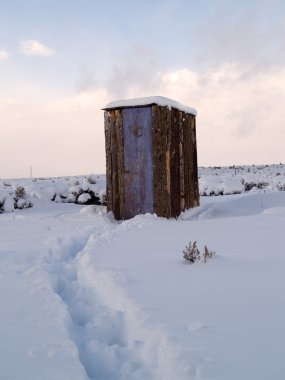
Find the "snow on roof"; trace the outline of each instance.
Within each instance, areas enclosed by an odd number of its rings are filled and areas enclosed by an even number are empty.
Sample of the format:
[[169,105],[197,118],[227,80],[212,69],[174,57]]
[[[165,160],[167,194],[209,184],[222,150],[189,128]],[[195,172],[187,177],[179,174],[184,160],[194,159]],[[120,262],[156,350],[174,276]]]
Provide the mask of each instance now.
[[129,99],[113,101],[107,104],[104,109],[109,110],[107,109],[124,108],[129,108],[139,106],[146,106],[154,104],[161,106],[166,106],[170,109],[173,108],[177,109],[186,113],[189,113],[196,116],[197,115],[197,111],[193,108],[186,106],[183,105],[178,102],[168,98],[160,96],[150,96],[152,97],[148,97]]

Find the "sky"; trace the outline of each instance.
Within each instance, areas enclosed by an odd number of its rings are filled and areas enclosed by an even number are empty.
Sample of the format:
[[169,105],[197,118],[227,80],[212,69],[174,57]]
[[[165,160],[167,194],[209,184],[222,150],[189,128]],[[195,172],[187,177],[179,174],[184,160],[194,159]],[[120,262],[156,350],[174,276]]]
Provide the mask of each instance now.
[[285,161],[285,0],[200,0],[108,0],[104,1],[90,0],[0,0],[0,178],[29,177],[31,169],[34,177],[105,173],[104,117],[102,109],[109,101],[158,95],[170,98],[197,109],[197,142],[199,166],[281,163]]

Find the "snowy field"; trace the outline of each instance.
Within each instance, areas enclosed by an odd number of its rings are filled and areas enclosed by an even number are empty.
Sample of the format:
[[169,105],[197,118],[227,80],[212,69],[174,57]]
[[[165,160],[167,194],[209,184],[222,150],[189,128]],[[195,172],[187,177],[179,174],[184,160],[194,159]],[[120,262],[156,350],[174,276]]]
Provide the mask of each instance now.
[[[222,168],[203,168],[199,169],[201,200],[201,207],[186,211],[177,219],[168,220],[151,215],[142,215],[123,222],[114,221],[103,205],[84,205],[91,201],[104,202],[105,176],[97,176],[36,179],[0,180],[0,322],[0,380],[184,380],[188,379],[217,380],[283,380],[285,375],[284,353],[285,349],[285,243],[285,165]],[[197,241],[200,250],[206,245],[217,253],[206,264],[199,262],[191,265],[183,259],[183,251],[190,240]],[[206,196],[211,194],[231,194],[220,196]]]

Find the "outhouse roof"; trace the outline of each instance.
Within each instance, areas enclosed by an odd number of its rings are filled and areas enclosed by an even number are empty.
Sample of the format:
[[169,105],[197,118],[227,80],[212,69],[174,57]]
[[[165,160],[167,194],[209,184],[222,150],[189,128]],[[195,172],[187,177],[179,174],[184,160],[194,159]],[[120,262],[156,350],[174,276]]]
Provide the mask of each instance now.
[[189,113],[196,116],[198,112],[193,108],[185,106],[178,102],[168,98],[160,96],[152,96],[148,97],[129,99],[113,101],[107,104],[104,108],[104,110],[117,109],[126,108],[141,107],[153,105],[163,106],[167,106],[169,109],[174,108],[186,113]]

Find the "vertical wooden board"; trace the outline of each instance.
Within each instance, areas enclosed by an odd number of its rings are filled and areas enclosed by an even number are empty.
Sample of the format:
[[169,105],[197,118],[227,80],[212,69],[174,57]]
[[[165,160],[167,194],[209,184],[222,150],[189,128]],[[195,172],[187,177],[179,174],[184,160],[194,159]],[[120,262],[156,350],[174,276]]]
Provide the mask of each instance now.
[[124,182],[124,146],[123,127],[122,110],[115,110],[115,122],[116,144],[116,150],[118,170],[118,193],[119,197],[118,200],[119,204],[118,206],[120,218],[118,219],[123,219],[125,214],[124,205],[124,195],[125,191]]
[[190,174],[191,168],[190,170],[191,160],[191,131],[189,125],[189,115],[185,114],[185,118],[184,116],[182,120],[183,136],[183,146],[184,168],[184,190],[185,208],[189,208],[190,206],[190,196],[191,179]]
[[108,211],[112,211],[113,207],[112,190],[112,153],[111,149],[112,143],[111,138],[112,132],[111,134],[112,128],[112,120],[114,120],[114,111],[109,112],[105,110],[104,115],[104,120],[105,140],[106,162],[106,191],[107,205],[107,209]]
[[196,130],[196,119],[193,115],[191,125],[191,130],[192,150],[192,159],[193,167],[192,171],[193,185],[193,191],[192,189],[193,194],[193,198],[192,207],[200,206],[199,205],[199,189],[198,170],[197,151]]
[[197,206],[199,204],[198,183],[197,155],[196,146],[195,123],[195,116],[187,114],[183,123],[184,143],[184,175],[185,197],[185,208],[189,208]]
[[179,168],[180,172],[179,174],[180,178],[180,211],[183,211],[185,208],[185,198],[184,179],[184,163],[183,144],[184,144],[183,137],[183,119],[185,119],[185,113],[183,112],[179,112],[179,146],[180,166]]
[[180,200],[180,166],[179,133],[179,111],[175,109],[172,109],[171,126],[171,132],[170,155],[170,186],[171,208],[171,216],[175,217],[179,215],[181,211]]
[[115,111],[111,111],[111,174],[112,188],[111,192],[112,202],[112,210],[116,219],[121,219],[120,210],[120,203],[119,180],[119,176],[118,169],[119,171],[118,163],[118,159],[117,148],[118,144],[117,140],[116,121],[116,113]]
[[124,153],[125,175],[124,174],[125,203],[124,205],[125,209],[124,215],[125,219],[133,217],[138,214],[145,213],[153,213],[153,190],[152,150],[151,121],[151,107],[139,108],[133,108],[123,109],[122,113],[123,117]]
[[154,105],[152,108],[152,136],[153,178],[153,203],[154,211],[158,216],[167,217],[171,217],[170,192],[170,133],[171,115],[168,107],[162,107]]
[[171,216],[171,132],[172,114],[172,110],[167,107],[165,107],[164,111],[166,114],[166,122],[165,120],[166,128],[165,132],[166,134],[166,176],[167,190],[167,194],[169,205],[169,216]]

